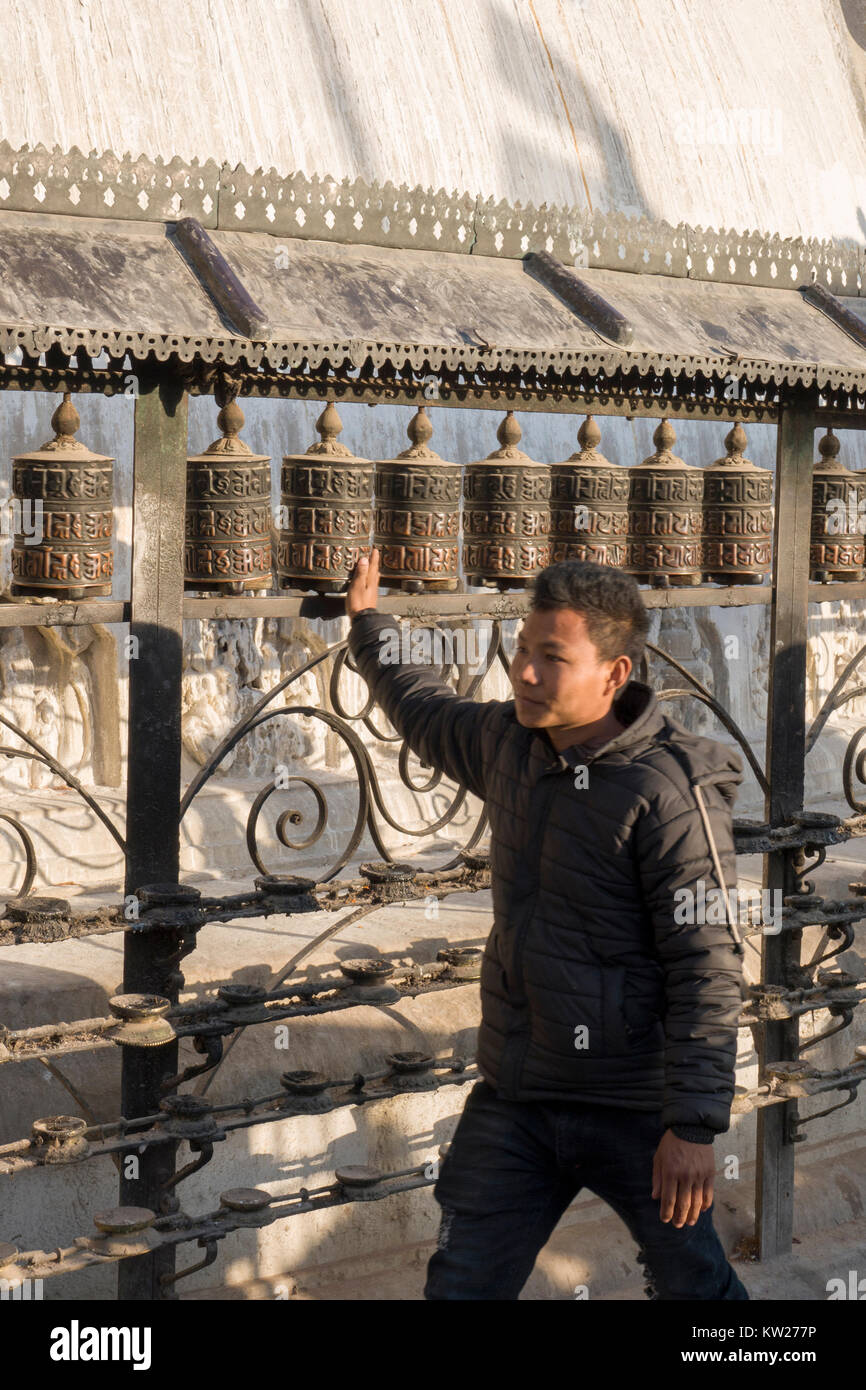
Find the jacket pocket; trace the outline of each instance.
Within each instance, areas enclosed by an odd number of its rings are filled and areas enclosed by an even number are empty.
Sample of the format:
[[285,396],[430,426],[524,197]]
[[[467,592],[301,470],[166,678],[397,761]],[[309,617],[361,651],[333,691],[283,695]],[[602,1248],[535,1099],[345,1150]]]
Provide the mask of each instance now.
[[608,966],[602,969],[603,1026],[604,1034],[604,1051],[606,1055],[618,1055],[627,1051],[629,1042],[626,1024],[625,1009],[625,988],[626,968],[621,966]]
[[626,1035],[632,1045],[647,1040],[649,1034],[660,1027],[665,1011],[664,974],[660,967],[655,966],[651,971],[632,972],[626,992],[624,1003],[624,1018]]

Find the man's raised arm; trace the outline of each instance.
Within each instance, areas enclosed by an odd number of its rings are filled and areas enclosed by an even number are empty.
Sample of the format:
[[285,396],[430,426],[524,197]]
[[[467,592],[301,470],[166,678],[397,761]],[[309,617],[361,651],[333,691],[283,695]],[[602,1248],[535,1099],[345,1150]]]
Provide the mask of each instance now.
[[483,800],[486,796],[486,770],[495,741],[492,731],[501,723],[506,702],[494,701],[481,702],[458,695],[425,664],[401,663],[400,626],[391,615],[378,613],[379,551],[374,548],[369,562],[362,556],[353,570],[346,596],[346,610],[351,620],[349,649],[358,669],[387,718],[420,760],[469,790]]

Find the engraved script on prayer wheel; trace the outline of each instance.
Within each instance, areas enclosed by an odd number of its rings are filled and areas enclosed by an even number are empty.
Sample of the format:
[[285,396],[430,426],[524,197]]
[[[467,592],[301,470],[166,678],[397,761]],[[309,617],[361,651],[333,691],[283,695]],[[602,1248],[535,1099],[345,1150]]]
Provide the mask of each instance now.
[[839,461],[840,441],[829,428],[818,444],[820,459],[816,462],[813,473],[810,556],[810,578],[816,582],[859,580],[862,576],[866,560],[866,536],[864,532],[866,509],[866,477],[850,470]]
[[12,594],[74,599],[110,595],[113,570],[113,458],[94,453],[74,437],[81,423],[68,391],[51,418],[55,436],[38,450],[13,458],[13,495],[16,518],[16,530],[12,552]]
[[743,456],[748,441],[741,422],[737,420],[725,439],[726,455],[704,469],[705,580],[721,584],[760,584],[770,567],[773,529],[772,495],[774,478],[768,470],[760,469]]
[[656,451],[641,463],[630,468],[628,569],[638,581],[662,587],[700,584],[703,556],[703,471],[686,463],[671,452],[676,440],[675,432],[668,419],[663,419],[652,436]]
[[467,584],[493,586],[501,589],[526,587],[550,562],[550,466],[532,460],[517,447],[523,432],[510,409],[496,432],[501,447],[486,458],[467,464],[464,482],[464,526],[463,563]]
[[412,446],[392,460],[378,461],[375,466],[374,546],[380,549],[380,574],[383,581],[406,590],[456,590],[458,581],[459,510],[461,473],[460,464],[444,461],[428,446],[433,430],[425,407],[421,406],[410,422],[407,431]]
[[370,554],[374,465],[371,461],[355,457],[337,438],[343,426],[333,401],[329,401],[315,425],[322,438],[301,455],[284,456],[281,475],[280,531],[277,564],[281,586],[315,590],[322,594],[342,591],[359,556]]
[[569,560],[588,561],[614,567],[624,567],[627,556],[629,470],[624,466],[612,463],[597,451],[602,432],[590,414],[578,430],[579,453],[573,453],[567,461],[551,465],[551,564]]
[[270,499],[271,495],[270,457],[255,455],[239,435],[245,419],[242,411],[234,400],[225,401],[216,420],[223,435],[207,447],[203,454],[188,458],[185,530],[185,589],[239,592],[248,587],[269,588],[271,581]]

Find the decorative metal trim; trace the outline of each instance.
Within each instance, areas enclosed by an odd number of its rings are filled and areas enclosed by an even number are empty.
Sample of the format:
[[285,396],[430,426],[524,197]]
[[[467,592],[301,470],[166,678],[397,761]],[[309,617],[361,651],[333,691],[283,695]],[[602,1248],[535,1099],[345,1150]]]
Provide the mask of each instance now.
[[0,209],[140,221],[172,221],[184,214],[196,217],[204,226],[217,226],[220,169],[214,159],[186,161],[175,155],[167,164],[159,157],[116,155],[112,150],[84,155],[76,146],[66,153],[57,146],[50,150],[42,144],[15,149],[4,139],[0,143]]
[[697,227],[613,212],[589,212],[586,208],[525,204],[470,193],[319,175],[219,164],[212,158],[202,161],[102,153],[24,145],[18,150],[0,140],[0,209],[164,223],[191,215],[205,227],[263,232],[306,239],[517,258],[541,250],[570,265],[787,289],[811,282],[820,283],[833,293],[854,296],[866,293],[866,250],[832,239],[784,238],[780,234]]
[[379,369],[428,373],[481,373],[493,379],[517,372],[535,382],[540,375],[561,379],[583,375],[602,379],[633,374],[633,384],[666,376],[709,379],[717,389],[736,380],[762,387],[811,386],[866,395],[866,369],[849,369],[813,361],[790,361],[710,355],[638,352],[616,349],[588,351],[493,348],[371,341],[358,339],[322,341],[274,340],[263,343],[241,338],[176,335],[0,324],[0,355],[22,352],[37,358],[56,346],[69,357],[83,349],[94,360],[104,352],[120,362],[128,355],[134,362],[161,361],[220,363],[255,370],[262,368],[284,373],[301,368],[337,370],[344,366],[363,374]]

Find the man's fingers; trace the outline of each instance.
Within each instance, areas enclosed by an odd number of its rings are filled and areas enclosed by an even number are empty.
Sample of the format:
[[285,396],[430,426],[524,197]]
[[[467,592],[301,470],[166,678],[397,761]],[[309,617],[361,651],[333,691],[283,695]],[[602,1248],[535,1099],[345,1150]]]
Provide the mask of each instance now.
[[695,1225],[701,1215],[703,1198],[703,1185],[699,1180],[693,1184],[691,1191],[691,1198],[686,1221],[687,1225]]
[[709,1210],[713,1203],[714,1189],[714,1180],[712,1175],[704,1181],[703,1188],[702,1211]]
[[678,1185],[676,1202],[673,1219],[674,1226],[680,1228],[685,1224],[691,1210],[693,1189],[690,1180],[681,1180]]
[[662,1177],[661,1187],[660,1218],[665,1223],[671,1220],[674,1214],[677,1201],[678,1187],[676,1179],[665,1172]]

